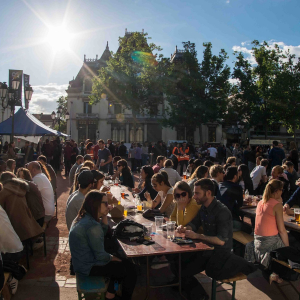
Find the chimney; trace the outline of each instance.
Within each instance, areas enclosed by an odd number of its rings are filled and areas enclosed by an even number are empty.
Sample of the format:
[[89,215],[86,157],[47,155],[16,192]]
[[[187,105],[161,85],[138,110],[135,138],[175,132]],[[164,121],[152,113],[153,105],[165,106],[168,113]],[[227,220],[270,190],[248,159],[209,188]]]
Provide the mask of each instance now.
[[84,63],[86,60],[86,55],[84,53]]
[[144,34],[144,29],[142,29],[142,33]]
[[98,55],[96,55],[96,60],[98,60]]

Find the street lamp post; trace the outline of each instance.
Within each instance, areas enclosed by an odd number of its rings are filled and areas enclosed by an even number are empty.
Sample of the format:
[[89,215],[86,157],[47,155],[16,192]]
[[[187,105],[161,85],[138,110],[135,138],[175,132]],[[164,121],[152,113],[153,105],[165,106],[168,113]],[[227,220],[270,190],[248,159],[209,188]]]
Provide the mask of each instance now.
[[[10,140],[10,142],[13,142],[14,134],[14,120],[15,108],[17,101],[15,97],[15,94],[19,87],[20,82],[17,80],[12,80],[12,87],[8,88],[7,84],[5,82],[1,83],[0,84],[0,97],[2,101],[2,122],[4,118],[4,113],[5,109],[9,106],[11,107],[12,125],[12,130]],[[31,86],[30,85],[26,88],[25,93],[25,97],[26,101],[30,101],[32,96],[33,90]]]
[[[62,119],[62,110],[63,110],[61,106],[59,106],[57,111],[55,114],[54,110],[51,114],[51,117],[53,121],[53,123],[58,122],[58,131],[60,131],[60,123]],[[65,119],[67,120],[69,119],[69,115],[68,111],[65,115]]]

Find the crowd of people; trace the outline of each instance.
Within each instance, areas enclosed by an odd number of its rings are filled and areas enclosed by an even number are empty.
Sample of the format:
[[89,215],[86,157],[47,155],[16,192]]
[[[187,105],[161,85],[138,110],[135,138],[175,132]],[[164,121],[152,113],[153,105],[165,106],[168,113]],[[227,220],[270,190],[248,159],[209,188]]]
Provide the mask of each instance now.
[[[279,248],[288,247],[291,243],[300,250],[300,238],[294,231],[288,235],[283,222],[283,213],[293,215],[292,206],[300,204],[300,183],[298,179],[298,152],[295,145],[291,144],[291,150],[287,155],[278,142],[274,141],[271,149],[247,147],[242,151],[238,143],[231,147],[203,145],[200,150],[187,143],[172,145],[168,149],[162,141],[156,143],[132,144],[128,150],[123,142],[114,144],[110,139],[106,142],[101,139],[95,145],[89,139],[79,146],[73,141],[68,141],[63,145],[58,141],[45,141],[40,150],[44,154],[38,156],[35,161],[29,161],[33,155],[26,155],[24,167],[16,169],[16,161],[11,157],[6,162],[0,161],[0,198],[1,228],[8,228],[0,236],[2,259],[11,259],[18,261],[22,252],[24,242],[30,239],[34,241],[34,250],[44,244],[38,236],[42,233],[43,224],[50,221],[55,212],[56,186],[56,174],[61,168],[62,157],[71,188],[65,211],[66,223],[69,233],[69,244],[72,258],[70,264],[71,274],[78,274],[84,276],[105,276],[111,278],[106,295],[106,299],[119,299],[115,294],[115,282],[122,283],[122,299],[131,299],[136,280],[135,266],[125,257],[113,236],[107,216],[112,206],[118,204],[118,200],[109,192],[110,187],[104,185],[104,180],[108,179],[121,183],[141,199],[151,204],[151,210],[164,215],[166,221],[175,221],[178,233],[184,233],[187,239],[199,239],[214,246],[214,250],[184,254],[182,258],[182,286],[189,299],[208,299],[208,295],[193,275],[205,270],[207,275],[216,278],[226,278],[241,272],[247,275],[255,270],[254,262],[260,263],[271,281],[282,282],[280,271],[272,269],[270,252]],[[232,253],[234,231],[244,231],[254,235],[254,242],[246,247],[245,259]],[[244,222],[244,215],[240,209],[244,204],[245,195],[255,195],[263,197],[256,207],[256,220],[252,220],[253,230]],[[165,267],[164,262],[176,261],[173,256],[161,256],[155,258],[153,268]],[[174,263],[172,269],[174,275],[178,274],[178,263]],[[137,183],[134,175],[137,170],[139,177]],[[33,152],[26,149],[25,153]],[[199,233],[200,227],[203,233]]]

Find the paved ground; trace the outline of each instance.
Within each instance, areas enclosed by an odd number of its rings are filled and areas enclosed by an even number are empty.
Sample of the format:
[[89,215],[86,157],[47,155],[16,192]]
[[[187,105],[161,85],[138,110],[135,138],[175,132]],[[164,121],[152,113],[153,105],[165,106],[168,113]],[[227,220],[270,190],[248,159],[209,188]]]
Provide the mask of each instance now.
[[[43,257],[43,248],[34,251],[34,255],[30,257],[30,269],[24,278],[19,283],[17,294],[13,296],[12,300],[56,300],[60,299],[65,300],[77,299],[76,284],[76,279],[69,275],[69,265],[70,255],[68,243],[68,231],[65,222],[64,212],[69,192],[68,178],[58,175],[58,219],[53,219],[47,231],[47,257]],[[284,298],[274,283],[271,287],[259,271],[249,276],[248,280],[244,280],[237,283],[236,299],[240,300],[257,299],[263,300],[268,299],[280,300]],[[181,299],[175,289],[168,288],[151,290],[150,299],[157,299],[172,300]],[[138,282],[134,295],[133,300],[140,300],[145,298],[145,280],[146,270],[144,265],[138,268],[139,275]],[[156,285],[172,278],[168,267],[160,270],[151,270],[151,276]],[[285,282],[281,286],[287,298],[291,300],[298,299],[296,292]],[[200,273],[197,277],[209,294],[211,287],[211,279]],[[229,286],[225,286],[219,289],[224,291],[218,294],[217,299],[231,299],[231,291],[226,291]],[[293,284],[300,291],[300,282],[299,280]]]

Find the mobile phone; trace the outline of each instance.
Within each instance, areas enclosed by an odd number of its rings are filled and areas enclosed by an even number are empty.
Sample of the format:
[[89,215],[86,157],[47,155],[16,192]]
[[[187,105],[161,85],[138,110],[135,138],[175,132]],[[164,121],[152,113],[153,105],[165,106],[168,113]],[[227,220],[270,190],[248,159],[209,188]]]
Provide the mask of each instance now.
[[193,240],[189,239],[184,239],[180,237],[175,237],[173,240],[174,243],[181,244],[190,244],[194,243]]

